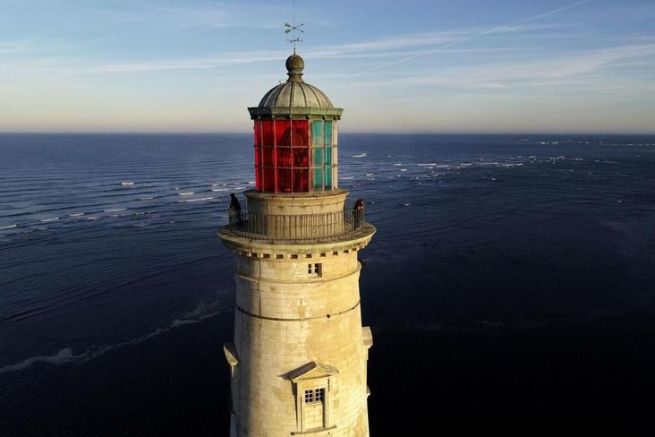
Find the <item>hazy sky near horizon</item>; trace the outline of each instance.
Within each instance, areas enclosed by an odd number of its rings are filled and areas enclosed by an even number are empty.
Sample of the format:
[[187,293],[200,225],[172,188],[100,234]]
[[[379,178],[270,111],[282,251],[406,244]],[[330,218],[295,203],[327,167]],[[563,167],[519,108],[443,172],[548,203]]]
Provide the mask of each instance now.
[[[654,0],[595,0],[574,2],[562,0],[355,1],[297,1],[296,16],[306,31],[298,51],[305,59],[305,80],[324,90],[336,105],[345,108],[341,129],[352,132],[515,132],[654,133],[655,129],[655,4]],[[256,105],[266,91],[287,77],[283,62],[291,51],[281,26],[292,19],[292,0],[261,1],[157,0],[0,0],[0,131],[248,132],[252,127],[245,107]]]

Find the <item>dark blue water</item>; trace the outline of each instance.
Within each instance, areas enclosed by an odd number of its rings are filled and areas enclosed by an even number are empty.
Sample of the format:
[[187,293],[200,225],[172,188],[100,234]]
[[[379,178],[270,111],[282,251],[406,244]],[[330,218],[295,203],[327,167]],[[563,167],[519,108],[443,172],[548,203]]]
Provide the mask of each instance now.
[[[373,436],[423,435],[480,433],[535,434],[576,429],[587,431],[614,429],[633,435],[649,422],[655,376],[655,137],[342,135],[340,155],[340,184],[367,201],[367,219],[379,228],[373,243],[360,255],[365,267],[361,279],[364,323],[373,328],[374,344],[369,360],[371,429]],[[233,261],[214,233],[226,220],[228,194],[252,187],[253,176],[250,137],[241,135],[0,135],[0,436],[63,435],[227,435],[228,373],[220,347],[232,337]]]

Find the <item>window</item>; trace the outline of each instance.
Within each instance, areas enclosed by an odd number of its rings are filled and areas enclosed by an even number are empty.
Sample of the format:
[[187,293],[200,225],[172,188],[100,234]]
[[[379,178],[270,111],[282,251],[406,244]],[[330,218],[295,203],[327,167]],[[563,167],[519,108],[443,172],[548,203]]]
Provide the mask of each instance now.
[[305,390],[305,403],[318,403],[323,401],[325,397],[325,391],[324,387],[319,389],[315,389]]
[[337,188],[337,121],[316,119],[309,120],[293,119],[254,120],[254,135],[255,173],[256,189],[261,192],[301,192],[331,190]]
[[313,274],[317,276],[322,276],[322,263],[316,263],[314,264],[308,264],[308,274]]

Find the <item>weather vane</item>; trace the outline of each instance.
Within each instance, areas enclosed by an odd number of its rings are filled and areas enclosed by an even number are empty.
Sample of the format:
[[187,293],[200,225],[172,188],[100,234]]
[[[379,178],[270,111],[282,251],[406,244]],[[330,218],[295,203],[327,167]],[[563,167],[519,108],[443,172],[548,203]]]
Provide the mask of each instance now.
[[285,34],[290,34],[288,33],[293,32],[293,38],[287,39],[287,41],[293,45],[294,55],[296,52],[296,44],[302,42],[297,32],[304,33],[304,30],[300,28],[305,24],[303,23],[296,25],[296,13],[295,0],[293,2],[293,24],[285,23],[284,26],[284,30]]

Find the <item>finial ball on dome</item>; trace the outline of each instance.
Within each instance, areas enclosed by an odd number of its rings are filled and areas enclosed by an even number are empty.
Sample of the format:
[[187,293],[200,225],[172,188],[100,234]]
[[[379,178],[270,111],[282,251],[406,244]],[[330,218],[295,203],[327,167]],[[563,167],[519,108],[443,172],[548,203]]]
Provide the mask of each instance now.
[[286,67],[288,71],[288,75],[292,78],[296,77],[300,77],[304,68],[304,61],[302,57],[294,53],[287,58],[286,63]]

